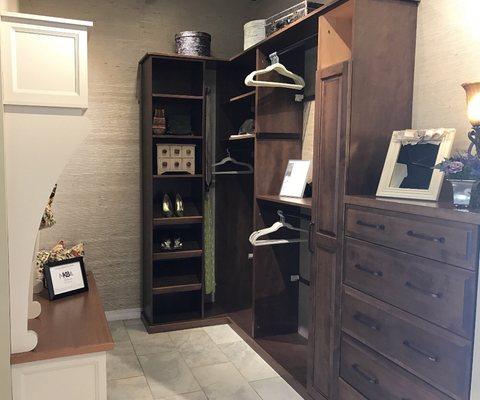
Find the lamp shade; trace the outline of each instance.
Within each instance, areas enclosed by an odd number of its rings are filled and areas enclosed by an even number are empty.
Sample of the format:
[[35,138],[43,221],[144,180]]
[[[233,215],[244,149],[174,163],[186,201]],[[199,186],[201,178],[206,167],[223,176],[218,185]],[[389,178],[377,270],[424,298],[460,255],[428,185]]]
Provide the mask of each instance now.
[[467,101],[467,112],[470,123],[474,126],[480,126],[480,82],[475,83],[466,83],[461,86],[466,90]]

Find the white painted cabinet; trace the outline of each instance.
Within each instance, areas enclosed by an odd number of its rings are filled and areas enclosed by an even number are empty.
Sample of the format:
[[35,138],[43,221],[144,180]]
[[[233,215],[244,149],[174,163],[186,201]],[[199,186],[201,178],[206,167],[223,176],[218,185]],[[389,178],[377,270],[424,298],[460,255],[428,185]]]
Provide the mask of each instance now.
[[88,100],[87,29],[92,23],[84,21],[76,21],[14,13],[5,13],[1,15],[2,21],[1,33],[3,86],[3,104],[16,105],[62,107],[87,108]]
[[12,365],[12,387],[14,400],[107,400],[106,385],[106,352],[100,352],[86,355],[67,357],[21,364]]

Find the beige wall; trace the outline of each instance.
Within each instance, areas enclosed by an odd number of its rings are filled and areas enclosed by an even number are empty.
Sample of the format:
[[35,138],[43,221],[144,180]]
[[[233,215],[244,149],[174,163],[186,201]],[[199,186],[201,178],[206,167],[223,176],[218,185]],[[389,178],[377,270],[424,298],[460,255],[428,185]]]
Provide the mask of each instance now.
[[136,308],[141,306],[140,231],[140,186],[139,109],[136,93],[138,59],[147,51],[172,52],[174,48],[174,34],[182,30],[192,29],[210,32],[213,37],[213,54],[221,57],[234,54],[243,48],[243,23],[249,10],[250,0],[231,1],[217,0],[202,1],[188,0],[174,2],[166,0],[20,0],[20,12],[92,20],[96,23],[89,36],[89,108],[87,112],[92,129],[81,150],[74,156],[61,177],[54,207],[57,226],[42,232],[42,247],[51,247],[58,239],[65,239],[70,245],[83,240],[86,244],[86,266],[95,272],[106,310]]
[[465,92],[460,85],[465,82],[474,81],[480,81],[480,0],[422,0],[419,9],[418,32],[415,79],[413,124],[414,128],[445,127],[458,129],[456,145],[456,149],[465,149],[469,143],[466,134],[470,126],[466,116]]

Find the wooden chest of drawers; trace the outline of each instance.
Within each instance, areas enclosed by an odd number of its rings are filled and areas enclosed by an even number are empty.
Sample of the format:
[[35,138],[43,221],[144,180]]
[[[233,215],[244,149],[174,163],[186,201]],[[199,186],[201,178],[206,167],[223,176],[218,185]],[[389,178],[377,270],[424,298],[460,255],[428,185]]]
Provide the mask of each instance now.
[[341,348],[339,398],[343,400],[361,399],[374,400],[426,400],[447,399],[466,400],[470,399],[479,246],[478,241],[480,217],[468,218],[465,213],[430,204],[352,196],[347,196],[345,215],[345,239],[343,267],[342,314],[341,328],[342,332]]

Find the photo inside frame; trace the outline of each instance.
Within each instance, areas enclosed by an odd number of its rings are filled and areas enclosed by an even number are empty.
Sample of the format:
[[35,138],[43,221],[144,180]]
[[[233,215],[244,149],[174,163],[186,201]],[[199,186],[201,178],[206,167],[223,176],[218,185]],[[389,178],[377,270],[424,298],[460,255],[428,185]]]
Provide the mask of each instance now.
[[413,189],[428,190],[430,186],[440,147],[440,144],[430,143],[420,144],[405,144],[401,146],[396,163],[389,186],[392,188]]

